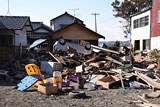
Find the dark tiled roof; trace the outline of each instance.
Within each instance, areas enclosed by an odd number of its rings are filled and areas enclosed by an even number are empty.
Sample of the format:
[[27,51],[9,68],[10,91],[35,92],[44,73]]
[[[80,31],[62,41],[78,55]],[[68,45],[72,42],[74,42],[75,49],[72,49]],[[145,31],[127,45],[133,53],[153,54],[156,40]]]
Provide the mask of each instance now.
[[23,28],[26,23],[30,18],[26,16],[0,16],[0,29],[4,29],[5,30],[9,29],[10,30],[14,30],[23,29]]
[[83,21],[73,16],[72,15],[67,13],[66,11],[65,13],[54,18],[49,21],[54,21],[56,19],[65,15],[72,17],[74,19],[75,18],[75,20],[81,21],[83,24]]
[[33,30],[37,29],[40,25],[41,27],[41,23],[44,23],[42,22],[31,22]]
[[32,27],[34,31],[40,28],[43,28],[51,32],[54,31],[47,25],[43,24],[43,22],[31,22],[32,26]]

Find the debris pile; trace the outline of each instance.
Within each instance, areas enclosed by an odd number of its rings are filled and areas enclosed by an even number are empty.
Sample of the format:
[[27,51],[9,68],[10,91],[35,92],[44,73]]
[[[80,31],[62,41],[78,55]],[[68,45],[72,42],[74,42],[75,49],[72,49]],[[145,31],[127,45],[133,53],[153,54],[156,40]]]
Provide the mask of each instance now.
[[[87,90],[109,89],[122,87],[123,89],[128,88],[133,88],[159,90],[160,88],[160,73],[159,52],[158,50],[154,50],[147,53],[140,52],[135,54],[130,54],[126,56],[125,55],[126,52],[122,53],[107,49],[101,48],[97,46],[91,45],[87,43],[86,45],[82,44],[79,45],[68,42],[62,40],[58,40],[53,46],[54,47],[53,52],[37,53],[29,53],[27,57],[17,64],[15,71],[18,74],[11,75],[14,77],[19,74],[18,70],[22,72],[23,76],[21,76],[21,81],[18,85],[18,90],[23,91],[27,89],[32,86],[38,86],[38,91],[47,94],[54,94],[59,92],[60,89],[63,92],[70,92],[69,95],[74,96],[86,96],[85,91],[84,93],[84,88],[85,84],[90,84],[93,86],[87,86]],[[10,79],[9,71],[1,71],[0,74],[1,77],[5,76]],[[153,97],[155,96],[159,98],[160,94],[158,93],[152,95],[148,94],[144,98]],[[71,90],[77,90],[72,83],[76,83],[78,86],[78,90],[83,88],[83,90],[75,92]],[[34,64],[29,68],[27,69],[28,64]],[[30,70],[31,74],[28,73],[24,70]],[[36,63],[40,68],[34,66]],[[37,82],[41,80],[43,82]],[[32,79],[33,81],[28,81]]]

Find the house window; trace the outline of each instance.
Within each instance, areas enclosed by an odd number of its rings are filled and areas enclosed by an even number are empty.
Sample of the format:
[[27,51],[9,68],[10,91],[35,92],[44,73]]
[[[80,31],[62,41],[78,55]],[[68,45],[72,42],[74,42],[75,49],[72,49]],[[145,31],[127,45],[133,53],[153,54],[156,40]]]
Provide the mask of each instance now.
[[135,47],[134,45],[135,50],[140,50],[140,40],[135,40]]
[[149,24],[149,15],[147,16],[145,16],[145,26]]
[[160,23],[160,9],[158,12],[158,23]]
[[133,25],[134,29],[137,28],[147,26],[149,23],[149,15],[148,15],[144,17],[142,17],[133,21]]
[[134,28],[138,28],[138,20],[134,20]]

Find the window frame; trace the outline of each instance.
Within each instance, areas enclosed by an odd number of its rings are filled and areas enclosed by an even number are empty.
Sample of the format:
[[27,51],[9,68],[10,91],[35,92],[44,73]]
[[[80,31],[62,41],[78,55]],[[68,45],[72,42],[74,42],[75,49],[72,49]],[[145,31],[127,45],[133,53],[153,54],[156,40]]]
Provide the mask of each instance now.
[[158,10],[158,23],[160,23],[160,10]]

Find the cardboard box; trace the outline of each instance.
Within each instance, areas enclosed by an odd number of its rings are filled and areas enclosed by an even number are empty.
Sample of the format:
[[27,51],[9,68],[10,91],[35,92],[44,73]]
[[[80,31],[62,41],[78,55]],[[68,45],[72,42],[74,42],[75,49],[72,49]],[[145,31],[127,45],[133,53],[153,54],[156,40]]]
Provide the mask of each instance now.
[[111,85],[115,83],[120,81],[120,78],[119,78],[115,76],[106,76],[108,77],[104,77],[100,79],[96,82],[96,85],[100,85],[104,87],[105,88],[110,89]]
[[55,94],[59,91],[58,90],[57,86],[53,86],[53,84],[42,84],[38,85],[38,91],[45,94]]

